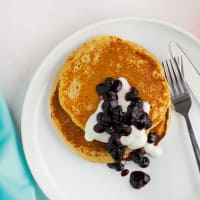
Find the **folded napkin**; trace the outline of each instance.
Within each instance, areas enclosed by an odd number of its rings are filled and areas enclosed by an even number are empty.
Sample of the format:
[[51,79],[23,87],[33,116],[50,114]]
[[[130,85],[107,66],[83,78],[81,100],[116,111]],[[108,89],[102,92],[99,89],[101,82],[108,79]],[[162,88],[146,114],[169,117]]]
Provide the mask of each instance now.
[[0,199],[3,200],[36,200],[36,199],[40,200],[47,199],[41,191],[40,191],[31,175],[31,174],[25,160],[24,155],[18,134],[12,120],[8,109],[4,99],[0,92]]

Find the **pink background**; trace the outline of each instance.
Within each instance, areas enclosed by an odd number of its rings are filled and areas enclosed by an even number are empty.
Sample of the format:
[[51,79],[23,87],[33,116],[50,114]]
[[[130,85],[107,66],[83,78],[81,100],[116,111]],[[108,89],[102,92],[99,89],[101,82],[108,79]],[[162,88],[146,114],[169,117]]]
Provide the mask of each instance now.
[[85,26],[100,20],[117,17],[124,17],[128,16],[139,17],[152,17],[167,21],[184,28],[200,38],[200,0],[111,0],[37,0],[0,0],[0,86],[0,90],[2,90],[6,98],[14,116],[18,126],[20,126],[21,112],[25,94],[29,83],[34,72],[47,54],[61,41],[72,33]]

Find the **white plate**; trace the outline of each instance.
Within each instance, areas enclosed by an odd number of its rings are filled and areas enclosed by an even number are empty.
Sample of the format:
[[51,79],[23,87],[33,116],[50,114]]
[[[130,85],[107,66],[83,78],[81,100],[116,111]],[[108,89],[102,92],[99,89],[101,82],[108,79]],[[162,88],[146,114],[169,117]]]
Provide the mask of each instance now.
[[[168,49],[169,41],[174,40],[184,47],[191,58],[196,65],[200,66],[199,54],[200,52],[200,42],[190,34],[174,26],[159,21],[134,18],[124,18],[105,21],[89,26],[74,34],[70,37],[66,39],[53,50],[42,63],[33,78],[29,87],[25,100],[22,118],[22,138],[26,159],[34,177],[39,185],[50,199],[91,200],[93,199],[98,200],[106,199],[125,200],[133,199],[142,200],[146,199],[153,200],[160,199],[165,200],[186,200],[190,199],[194,200],[200,198],[200,186],[199,173],[195,161],[187,131],[185,123],[182,117],[173,112],[170,126],[166,136],[161,144],[164,150],[163,158],[153,159],[150,165],[146,170],[151,176],[151,182],[139,191],[131,188],[129,184],[129,176],[125,177],[121,177],[117,172],[108,168],[104,165],[91,163],[84,160],[79,157],[66,147],[57,135],[50,121],[48,106],[48,101],[50,92],[54,78],[65,58],[77,47],[84,42],[98,35],[105,34],[112,34],[139,43],[151,51],[161,60],[169,56]],[[200,133],[199,117],[200,115],[200,107],[193,98],[193,106],[190,112],[193,126],[200,139]]]

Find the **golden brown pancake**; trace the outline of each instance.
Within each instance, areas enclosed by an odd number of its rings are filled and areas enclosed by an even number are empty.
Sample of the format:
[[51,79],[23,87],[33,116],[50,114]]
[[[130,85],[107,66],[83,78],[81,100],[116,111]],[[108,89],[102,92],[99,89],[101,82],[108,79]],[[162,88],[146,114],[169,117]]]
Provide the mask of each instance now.
[[167,128],[168,128],[169,123],[171,115],[171,110],[170,106],[169,106],[164,116],[164,118],[157,126],[152,129],[149,130],[149,132],[153,132],[158,136],[158,140],[155,144],[157,145],[164,136],[165,136]]
[[86,122],[89,117],[96,109],[100,99],[96,91],[97,84],[104,82],[105,78],[110,77],[116,79],[120,77],[126,78],[130,85],[135,87],[139,90],[139,95],[143,100],[148,102],[151,106],[150,114],[149,116],[153,123],[153,127],[156,127],[164,118],[170,102],[170,94],[166,79],[165,79],[163,70],[157,58],[144,48],[134,42],[126,41],[114,36],[100,36],[84,44],[77,49],[69,56],[64,64],[59,77],[60,82],[59,87],[59,99],[61,106],[71,118],[73,122],[83,130],[84,130]]
[[[104,163],[108,163],[113,162],[113,160],[110,154],[106,151],[105,144],[97,141],[89,142],[85,140],[84,135],[84,131],[73,122],[70,117],[64,110],[61,106],[58,97],[58,85],[56,85],[56,86],[53,90],[50,99],[50,107],[51,119],[56,128],[58,133],[64,141],[72,150],[85,159],[92,162]],[[164,118],[154,129],[150,130],[153,131],[159,136],[159,140],[163,139],[162,138],[165,134],[167,127],[169,119],[170,108],[168,108],[164,116]],[[126,152],[129,152],[128,148]]]
[[81,157],[87,160],[92,162],[105,163],[113,162],[113,160],[109,153],[107,152],[105,148],[105,144],[97,141],[89,142],[85,140],[84,136],[84,132],[80,127],[76,126],[69,115],[64,111],[59,102],[58,95],[58,87],[56,87],[56,88],[52,93],[50,100],[50,105],[51,119],[57,130],[57,132],[61,137],[67,146],[71,148],[74,152],[78,153]]

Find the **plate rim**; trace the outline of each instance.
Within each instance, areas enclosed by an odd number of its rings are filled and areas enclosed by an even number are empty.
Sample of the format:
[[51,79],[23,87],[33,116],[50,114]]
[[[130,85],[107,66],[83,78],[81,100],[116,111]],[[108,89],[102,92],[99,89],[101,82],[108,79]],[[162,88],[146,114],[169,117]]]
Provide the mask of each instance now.
[[[25,157],[27,163],[31,173],[35,181],[45,194],[48,198],[53,197],[49,194],[52,193],[47,189],[48,187],[44,186],[43,181],[39,178],[37,170],[34,168],[30,158],[30,154],[28,149],[28,145],[26,143],[26,129],[25,120],[27,104],[30,95],[31,95],[30,91],[34,84],[36,78],[37,78],[46,62],[58,51],[67,40],[70,40],[78,35],[82,32],[84,32],[87,30],[93,29],[96,27],[106,24],[118,22],[131,21],[147,22],[153,24],[157,24],[166,27],[182,34],[194,41],[200,46],[200,39],[196,36],[183,28],[168,22],[161,20],[153,18],[137,17],[120,17],[116,18],[112,18],[98,21],[94,23],[88,25],[71,34],[63,40],[60,42],[58,44],[55,48],[51,49],[47,55],[42,61],[37,68],[32,77],[30,81],[27,89],[25,94],[24,101],[22,106],[21,123],[21,137],[22,145]],[[58,193],[57,196],[59,196]]]

